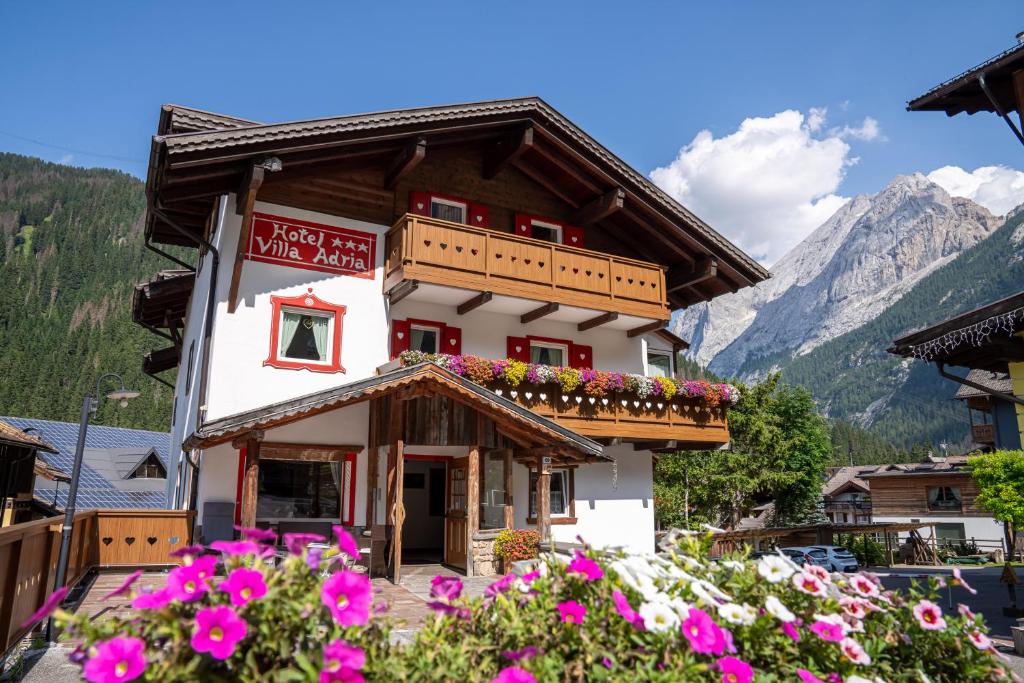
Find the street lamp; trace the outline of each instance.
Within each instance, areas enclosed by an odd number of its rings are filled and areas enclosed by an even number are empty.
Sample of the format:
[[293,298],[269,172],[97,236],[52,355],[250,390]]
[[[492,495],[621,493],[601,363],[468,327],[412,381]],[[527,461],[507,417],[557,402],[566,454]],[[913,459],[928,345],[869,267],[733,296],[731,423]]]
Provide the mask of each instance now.
[[[76,501],[89,419],[98,411],[101,384],[108,379],[115,379],[121,387],[106,394],[106,398],[117,401],[122,408],[127,406],[129,400],[139,396],[141,392],[126,389],[123,378],[115,373],[106,373],[98,378],[93,395],[87,394],[83,397],[75,455],[67,497],[60,548],[54,584],[54,591],[64,586],[76,509]],[[50,643],[55,641],[55,631],[51,619],[48,629]]]

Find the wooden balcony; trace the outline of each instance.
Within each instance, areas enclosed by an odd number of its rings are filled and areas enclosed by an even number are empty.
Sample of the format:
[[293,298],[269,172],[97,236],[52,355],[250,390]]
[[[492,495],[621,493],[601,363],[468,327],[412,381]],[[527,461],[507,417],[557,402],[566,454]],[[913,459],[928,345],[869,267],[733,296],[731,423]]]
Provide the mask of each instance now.
[[995,442],[995,438],[994,425],[990,424],[976,424],[971,426],[972,439],[978,444],[993,445]]
[[[420,216],[407,214],[398,221],[386,237],[385,290],[394,302],[422,288],[427,289],[419,295],[434,302],[449,302],[457,305],[486,308],[527,315],[541,304],[557,304],[546,312],[555,320],[560,313],[566,320],[583,323],[605,314],[600,323],[609,327],[629,330],[670,318],[666,297],[664,268],[655,264]],[[452,289],[447,297],[437,287]]]
[[727,409],[722,406],[710,407],[703,399],[677,398],[668,401],[654,397],[639,399],[632,393],[614,394],[601,398],[591,397],[582,392],[564,394],[558,389],[534,387],[511,390],[505,385],[495,385],[487,388],[511,400],[580,434],[593,438],[621,438],[634,441],[675,442],[671,447],[682,450],[713,449],[728,443]]

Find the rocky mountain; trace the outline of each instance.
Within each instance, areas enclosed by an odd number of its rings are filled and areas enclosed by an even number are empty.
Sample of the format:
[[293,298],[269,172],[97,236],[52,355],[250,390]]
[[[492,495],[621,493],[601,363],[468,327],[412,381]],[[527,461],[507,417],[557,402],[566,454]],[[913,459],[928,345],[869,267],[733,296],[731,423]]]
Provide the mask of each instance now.
[[691,341],[691,357],[720,375],[750,377],[784,364],[787,359],[806,354],[818,346],[871,321],[906,294],[920,280],[957,257],[963,251],[989,236],[1003,222],[984,208],[964,198],[953,197],[920,174],[898,177],[877,194],[856,196],[772,267],[773,277],[761,285],[688,309],[673,320],[674,332]]

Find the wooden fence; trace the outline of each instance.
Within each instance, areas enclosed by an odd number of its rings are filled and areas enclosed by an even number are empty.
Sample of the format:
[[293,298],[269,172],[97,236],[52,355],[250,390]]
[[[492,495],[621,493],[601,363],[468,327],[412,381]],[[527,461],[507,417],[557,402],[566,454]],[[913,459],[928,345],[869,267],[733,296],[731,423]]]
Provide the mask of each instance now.
[[[75,516],[65,584],[73,587],[91,568],[165,566],[176,562],[168,553],[190,543],[193,511],[161,510],[92,510],[79,513]],[[20,624],[39,608],[52,591],[60,547],[63,517],[53,517],[15,525],[0,529],[0,642],[5,653],[31,630]]]

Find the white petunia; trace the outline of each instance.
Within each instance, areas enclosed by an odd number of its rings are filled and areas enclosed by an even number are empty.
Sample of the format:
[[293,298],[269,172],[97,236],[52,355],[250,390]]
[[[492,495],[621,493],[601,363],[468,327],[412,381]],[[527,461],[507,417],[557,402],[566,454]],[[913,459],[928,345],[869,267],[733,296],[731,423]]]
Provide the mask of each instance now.
[[721,565],[733,571],[743,571],[745,568],[744,564],[741,562],[733,560],[726,560],[721,562]]
[[680,619],[677,613],[667,602],[659,601],[646,602],[641,605],[638,612],[643,621],[645,628],[650,631],[661,632],[670,631],[676,629],[680,623]]
[[743,625],[748,626],[754,623],[757,617],[757,610],[747,604],[726,603],[718,607],[718,614],[726,621],[735,625]]
[[690,605],[682,599],[677,597],[675,597],[665,601],[676,613],[680,618],[682,620],[686,619],[689,615]]
[[757,568],[759,574],[770,583],[778,583],[787,579],[795,573],[794,565],[788,560],[778,555],[766,555],[759,560]]
[[796,616],[774,595],[769,595],[765,600],[765,608],[767,612],[779,620],[786,623],[790,623],[796,620]]

